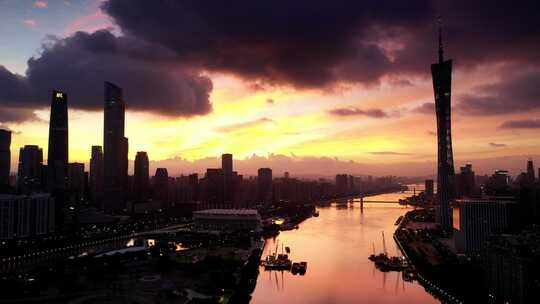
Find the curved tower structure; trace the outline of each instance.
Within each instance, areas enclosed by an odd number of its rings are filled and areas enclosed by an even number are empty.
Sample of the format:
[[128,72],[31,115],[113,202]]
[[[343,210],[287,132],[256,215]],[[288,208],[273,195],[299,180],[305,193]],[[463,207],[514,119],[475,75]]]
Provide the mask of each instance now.
[[453,159],[451,128],[451,89],[452,67],[452,60],[444,60],[443,54],[442,31],[439,27],[439,39],[438,62],[431,65],[435,101],[437,125],[438,149],[437,193],[440,207],[438,216],[441,227],[448,232],[452,232],[452,211],[450,207],[450,203],[455,197],[455,175]]

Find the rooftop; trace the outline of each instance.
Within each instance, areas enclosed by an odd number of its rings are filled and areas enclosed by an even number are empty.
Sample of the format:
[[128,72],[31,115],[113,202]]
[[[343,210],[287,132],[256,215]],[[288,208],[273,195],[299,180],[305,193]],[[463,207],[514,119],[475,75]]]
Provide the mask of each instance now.
[[208,210],[203,210],[194,212],[194,214],[206,214],[211,215],[209,214],[216,215],[258,215],[258,211],[254,209],[206,209]]

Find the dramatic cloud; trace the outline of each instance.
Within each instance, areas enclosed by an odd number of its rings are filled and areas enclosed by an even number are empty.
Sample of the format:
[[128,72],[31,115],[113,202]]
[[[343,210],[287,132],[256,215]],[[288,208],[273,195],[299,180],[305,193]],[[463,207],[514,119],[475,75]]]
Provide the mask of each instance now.
[[507,121],[500,125],[501,128],[512,129],[536,129],[540,128],[540,119],[534,119],[530,120],[519,120]]
[[469,94],[462,97],[460,103],[457,107],[457,110],[465,114],[472,115],[494,115],[521,112],[540,110],[540,88],[539,84],[540,74],[540,70],[529,70],[524,72],[514,73],[505,77],[498,83],[482,86],[475,89],[475,94]]
[[48,6],[48,2],[44,0],[38,0],[34,2],[33,6],[37,8],[46,8]]
[[489,146],[497,148],[504,147],[505,147],[508,145],[500,143],[495,143],[491,142],[490,141]]
[[0,124],[19,123],[25,121],[35,121],[39,119],[33,111],[28,109],[22,109],[2,107],[0,109]]
[[373,118],[386,118],[390,116],[387,113],[380,109],[372,109],[364,110],[357,108],[338,108],[336,109],[330,110],[329,113],[335,116],[365,116]]
[[447,53],[463,66],[472,67],[479,64],[506,61],[539,64],[540,54],[535,51],[540,33],[540,18],[536,0],[522,1],[519,6],[509,2],[495,4],[487,0],[470,2],[465,0],[446,1],[424,0],[417,1],[373,0],[361,1],[347,0],[336,3],[321,0],[267,1],[238,0],[226,2],[183,1],[107,0],[102,7],[123,31],[167,47],[195,65],[210,70],[232,73],[250,81],[263,81],[267,83],[291,85],[301,88],[319,88],[347,82],[351,83],[374,84],[387,75],[396,80],[403,74],[429,75],[429,63],[436,58],[436,40],[435,21],[437,15],[442,14],[444,18]]
[[403,156],[410,155],[410,153],[405,153],[389,151],[378,151],[374,152],[369,152],[370,154],[377,155],[390,155]]
[[239,130],[256,126],[271,122],[274,122],[270,119],[265,117],[259,119],[251,121],[240,123],[223,126],[218,128],[217,131],[225,133]]
[[23,24],[28,27],[32,27],[30,28],[37,26],[37,21],[33,19],[26,19],[22,21]]
[[432,102],[427,102],[417,107],[412,109],[412,112],[422,113],[423,114],[434,115],[435,113],[435,104]]
[[62,89],[68,93],[70,106],[78,109],[99,110],[103,109],[103,81],[110,81],[124,88],[124,96],[128,110],[145,111],[171,116],[188,116],[208,113],[211,109],[209,98],[212,87],[211,80],[183,66],[181,60],[174,54],[165,49],[128,36],[117,37],[105,29],[91,34],[79,32],[65,39],[52,39],[45,45],[39,57],[29,59],[25,77],[13,74],[0,65],[0,105],[10,107],[34,108],[47,107],[50,102],[50,91],[55,88]]

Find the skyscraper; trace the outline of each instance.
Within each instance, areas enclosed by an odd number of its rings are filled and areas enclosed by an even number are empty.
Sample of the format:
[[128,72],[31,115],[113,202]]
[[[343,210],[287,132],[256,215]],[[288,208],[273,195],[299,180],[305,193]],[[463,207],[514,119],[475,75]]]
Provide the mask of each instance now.
[[90,164],[90,176],[89,181],[90,191],[90,197],[93,203],[98,206],[102,207],[103,194],[104,172],[104,160],[103,151],[101,146],[92,146]]
[[54,194],[61,194],[57,192],[67,189],[66,188],[68,165],[68,115],[67,94],[58,90],[54,90],[52,93],[49,129],[49,138],[48,145],[47,166],[48,170],[47,177],[48,188]]
[[11,159],[10,149],[11,139],[11,131],[2,129],[0,129],[0,191],[5,187],[9,186],[10,165]]
[[154,200],[159,201],[161,208],[165,208],[169,207],[169,197],[168,176],[168,172],[166,168],[157,168],[155,174],[153,182],[154,190]]
[[149,161],[147,152],[142,151],[137,152],[134,164],[134,192],[135,200],[141,201],[145,201],[148,197],[149,189]]
[[258,168],[257,185],[257,197],[258,201],[267,204],[271,203],[272,199],[272,170],[269,168]]
[[452,60],[444,60],[443,55],[442,31],[439,27],[439,38],[438,63],[432,64],[431,67],[435,100],[437,123],[438,149],[438,172],[437,189],[439,204],[439,222],[442,228],[448,232],[452,232],[452,212],[449,204],[455,195],[455,176],[453,158],[451,132],[451,88],[452,66]]
[[84,163],[69,163],[68,168],[68,187],[71,199],[72,202],[77,203],[84,198],[85,186],[85,180]]
[[534,167],[532,159],[529,159],[527,163],[527,178],[528,182],[533,183],[535,182],[535,174]]
[[122,210],[125,206],[125,202],[127,183],[128,153],[128,139],[124,136],[125,106],[122,94],[122,89],[109,82],[105,82],[104,87],[104,209],[109,210]]
[[42,149],[35,145],[26,145],[22,148],[20,148],[18,169],[17,184],[18,191],[22,193],[29,193],[39,191],[42,189],[41,180],[41,172],[43,160],[43,153]]
[[228,206],[232,205],[233,201],[234,191],[233,166],[233,154],[222,154],[222,164],[224,189],[223,196],[224,204]]

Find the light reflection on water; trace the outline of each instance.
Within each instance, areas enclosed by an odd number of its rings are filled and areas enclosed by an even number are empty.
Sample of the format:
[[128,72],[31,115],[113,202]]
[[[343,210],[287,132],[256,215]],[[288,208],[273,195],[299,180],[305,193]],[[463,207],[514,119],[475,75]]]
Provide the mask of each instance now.
[[[307,273],[303,276],[295,275],[289,272],[265,272],[262,267],[253,296],[251,303],[391,303],[401,304],[410,303],[439,303],[417,283],[404,282],[398,272],[383,273],[378,271],[367,258],[373,251],[373,246],[378,253],[383,250],[381,231],[385,233],[387,250],[391,255],[400,254],[392,238],[395,228],[394,224],[397,218],[410,209],[396,204],[365,204],[362,213],[359,203],[345,205],[333,205],[326,207],[319,207],[320,216],[309,219],[300,225],[300,229],[282,232],[275,240],[268,240],[263,256],[274,250],[277,242],[291,248],[290,258],[295,262],[308,261]],[[412,194],[402,193],[392,193],[370,197],[370,199],[383,201],[403,198]]]

